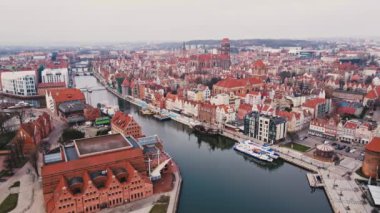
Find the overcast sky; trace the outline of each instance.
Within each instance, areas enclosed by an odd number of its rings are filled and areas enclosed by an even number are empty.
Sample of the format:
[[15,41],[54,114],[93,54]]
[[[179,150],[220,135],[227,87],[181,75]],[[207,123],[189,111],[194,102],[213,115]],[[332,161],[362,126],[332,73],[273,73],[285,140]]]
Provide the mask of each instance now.
[[0,44],[20,44],[74,42],[110,42],[133,41],[177,41],[199,39],[219,39],[223,37],[228,37],[232,39],[253,38],[309,38],[332,37],[380,37],[380,0],[218,0],[0,0]]

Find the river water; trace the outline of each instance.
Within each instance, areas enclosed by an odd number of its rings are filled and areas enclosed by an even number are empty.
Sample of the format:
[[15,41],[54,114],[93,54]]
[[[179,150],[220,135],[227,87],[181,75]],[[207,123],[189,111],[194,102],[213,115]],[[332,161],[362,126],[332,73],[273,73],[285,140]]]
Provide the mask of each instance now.
[[[180,167],[183,181],[178,212],[183,213],[219,212],[235,212],[239,213],[252,212],[287,212],[291,213],[304,212],[313,212],[320,213],[332,211],[325,194],[323,190],[313,190],[309,187],[305,171],[279,159],[274,163],[265,163],[242,155],[231,149],[235,141],[222,137],[203,137],[195,135],[185,126],[172,121],[160,122],[150,117],[141,116],[136,107],[123,100],[119,100],[106,90],[98,90],[86,95],[86,99],[95,107],[98,102],[111,105],[118,104],[120,109],[132,115],[142,127],[144,134],[148,135],[157,134],[164,142],[164,147]],[[89,87],[96,88],[102,87],[93,76],[78,76],[75,80],[77,88]]]

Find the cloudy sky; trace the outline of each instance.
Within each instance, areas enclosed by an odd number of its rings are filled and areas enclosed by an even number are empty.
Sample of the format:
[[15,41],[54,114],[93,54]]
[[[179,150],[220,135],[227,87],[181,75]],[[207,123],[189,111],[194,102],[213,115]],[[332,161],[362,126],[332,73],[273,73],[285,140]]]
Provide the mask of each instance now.
[[199,39],[219,39],[223,37],[228,37],[232,39],[251,38],[310,38],[333,37],[380,37],[380,0],[0,0],[0,44],[21,44],[75,42],[110,42],[133,41],[177,41]]

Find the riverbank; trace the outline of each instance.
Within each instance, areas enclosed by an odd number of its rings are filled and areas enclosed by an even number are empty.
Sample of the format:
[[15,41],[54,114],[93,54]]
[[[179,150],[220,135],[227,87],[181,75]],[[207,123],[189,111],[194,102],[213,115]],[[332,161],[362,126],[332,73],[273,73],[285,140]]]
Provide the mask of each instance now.
[[[329,177],[333,177],[338,178],[340,174],[334,175],[328,174],[320,172],[322,170],[329,170],[331,165],[326,165],[322,162],[318,161],[314,159],[310,159],[301,153],[281,147],[274,145],[273,148],[280,152],[280,155],[282,159],[298,167],[321,174],[323,178],[327,180],[325,186],[324,190],[327,197],[330,203],[330,207],[336,212],[343,212],[347,211],[347,206],[350,205],[349,208],[357,210],[359,212],[367,212],[370,207],[361,205],[361,201],[360,194],[356,197],[357,193],[347,193],[347,197],[351,200],[339,199],[335,198],[334,194],[341,194],[337,192],[340,188],[332,188],[332,186],[328,185]],[[143,107],[143,101],[129,96],[128,97],[124,97],[111,88],[105,85],[101,77],[96,74],[94,75],[98,80],[109,92],[118,97],[129,102],[130,103],[139,107]],[[247,136],[237,132],[233,132],[228,130],[223,130],[222,135],[228,138],[235,140],[241,140],[252,139]],[[175,114],[171,112],[174,121],[181,123],[190,127],[192,127],[191,122],[196,123],[195,119],[187,118],[182,118],[181,115]],[[332,173],[333,173],[335,169],[331,167]],[[305,182],[307,182],[306,175],[305,176]],[[147,104],[145,103],[144,107],[147,107]],[[149,107],[154,109],[153,105]],[[345,178],[340,177],[341,180]],[[344,182],[343,186],[347,184]]]

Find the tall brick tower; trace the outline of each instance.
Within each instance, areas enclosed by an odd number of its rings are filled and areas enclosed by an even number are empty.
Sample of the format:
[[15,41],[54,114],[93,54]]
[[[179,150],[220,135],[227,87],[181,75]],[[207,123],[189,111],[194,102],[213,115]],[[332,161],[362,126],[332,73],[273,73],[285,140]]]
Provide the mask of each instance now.
[[230,53],[230,40],[227,38],[223,38],[221,42],[221,47],[220,51],[222,55],[229,55]]

